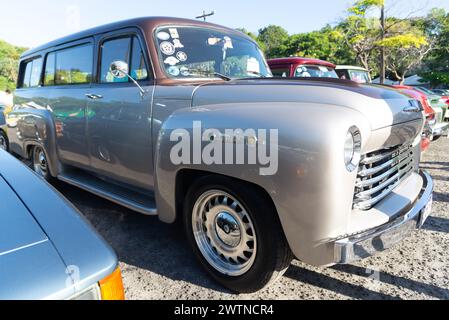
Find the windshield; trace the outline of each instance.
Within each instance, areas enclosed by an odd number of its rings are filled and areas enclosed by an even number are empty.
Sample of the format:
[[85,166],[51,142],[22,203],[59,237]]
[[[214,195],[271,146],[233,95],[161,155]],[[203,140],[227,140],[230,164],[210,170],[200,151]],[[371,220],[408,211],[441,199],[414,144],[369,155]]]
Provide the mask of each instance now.
[[360,83],[368,83],[370,82],[370,78],[368,72],[360,70],[349,70],[350,78],[353,81]]
[[220,77],[237,78],[270,77],[272,76],[262,52],[255,43],[242,36],[220,30],[210,28],[190,27],[164,27],[158,29],[156,33],[156,38],[157,46],[159,50],[160,62],[167,75],[172,78],[182,79],[183,78],[215,78]]
[[332,68],[324,66],[312,65],[308,65],[310,66],[303,65],[305,66],[300,66],[296,69],[295,73],[295,77],[309,77],[328,78],[338,78],[336,71]]

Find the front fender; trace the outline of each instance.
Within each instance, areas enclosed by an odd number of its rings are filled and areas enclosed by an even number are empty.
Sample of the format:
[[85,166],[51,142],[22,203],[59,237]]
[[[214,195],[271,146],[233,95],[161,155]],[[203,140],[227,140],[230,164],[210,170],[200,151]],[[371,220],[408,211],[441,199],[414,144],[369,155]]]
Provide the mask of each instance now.
[[[325,243],[331,238],[345,233],[351,212],[356,172],[348,172],[345,166],[343,153],[344,143],[349,128],[355,125],[361,130],[363,143],[368,140],[371,130],[368,120],[359,112],[346,107],[306,103],[273,103],[245,103],[203,106],[199,108],[177,110],[163,125],[159,136],[156,155],[156,199],[161,220],[167,222],[173,222],[176,218],[176,177],[179,171],[184,169],[197,170],[228,176],[258,185],[270,195],[276,207],[284,231],[291,248],[297,258],[312,264],[320,265],[329,258],[330,253]],[[274,129],[278,131],[278,171],[272,175],[261,175],[259,166],[249,165],[185,164],[175,165],[170,158],[171,149],[179,142],[170,139],[173,132],[181,128],[193,136],[193,125],[194,121],[200,121],[203,130],[216,129],[223,133],[225,129]]]
[[30,158],[30,147],[36,145],[42,146],[47,154],[47,158],[49,166],[50,172],[54,178],[60,172],[56,146],[56,135],[55,124],[51,112],[47,110],[42,109],[22,108],[8,114],[7,119],[7,128],[11,152],[16,154],[26,159]]

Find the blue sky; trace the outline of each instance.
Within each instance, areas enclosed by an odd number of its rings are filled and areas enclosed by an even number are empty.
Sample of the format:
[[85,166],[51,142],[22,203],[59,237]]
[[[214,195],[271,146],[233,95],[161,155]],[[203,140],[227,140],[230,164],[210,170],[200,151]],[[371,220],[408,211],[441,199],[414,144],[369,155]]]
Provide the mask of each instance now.
[[[236,28],[243,27],[255,33],[261,27],[271,24],[281,25],[291,33],[305,32],[319,29],[329,23],[336,23],[345,15],[345,11],[353,1],[349,0],[234,0],[128,0],[124,1],[114,0],[51,0],[29,1],[18,0],[9,2],[7,7],[2,8],[2,16],[0,20],[0,38],[16,45],[32,47],[80,30],[115,21],[135,17],[160,15],[193,18],[205,11],[215,10],[217,14],[208,21]],[[442,7],[449,11],[449,0],[387,0],[387,4],[392,5],[391,15],[399,15],[413,11],[415,15],[424,15],[431,7]]]

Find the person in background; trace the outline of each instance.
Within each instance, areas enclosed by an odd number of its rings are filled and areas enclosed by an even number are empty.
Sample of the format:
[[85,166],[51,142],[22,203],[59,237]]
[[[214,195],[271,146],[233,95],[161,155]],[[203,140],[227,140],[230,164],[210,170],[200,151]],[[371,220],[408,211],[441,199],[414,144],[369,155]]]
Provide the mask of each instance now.
[[5,114],[9,113],[12,110],[13,106],[13,95],[12,93],[8,88],[4,93],[0,92],[0,104],[4,105],[6,107],[5,110]]

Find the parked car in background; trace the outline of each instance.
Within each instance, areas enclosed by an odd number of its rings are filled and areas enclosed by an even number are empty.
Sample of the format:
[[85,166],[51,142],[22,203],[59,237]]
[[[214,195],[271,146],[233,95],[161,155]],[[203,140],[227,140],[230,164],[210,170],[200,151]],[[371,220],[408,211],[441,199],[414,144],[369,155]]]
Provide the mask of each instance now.
[[116,255],[110,247],[70,203],[49,185],[20,162],[4,151],[0,149],[0,193],[1,197],[0,216],[0,300],[39,300],[43,299],[60,300],[119,300],[124,299],[123,285]]
[[7,151],[9,146],[8,140],[6,132],[7,132],[6,128],[5,111],[6,107],[2,105],[0,105],[0,149],[5,150]]
[[[9,129],[11,151],[33,162],[36,173],[47,179],[57,178],[146,215],[157,215],[162,222],[171,223],[181,220],[194,254],[210,275],[224,286],[236,292],[252,292],[262,289],[283,274],[290,265],[293,256],[307,263],[320,266],[349,263],[387,249],[424,224],[430,212],[433,185],[431,177],[419,168],[421,134],[424,123],[422,110],[418,103],[393,89],[364,85],[338,79],[332,64],[296,58],[276,62],[285,62],[286,76],[324,76],[329,78],[286,79],[273,78],[262,52],[253,39],[233,29],[198,21],[160,17],[135,19],[116,23],[81,32],[28,51],[21,58],[15,110],[7,118],[13,120]],[[256,147],[260,156],[265,147],[272,156],[252,159]]]
[[336,67],[336,72],[338,75],[340,79],[345,79],[354,81],[360,83],[370,83],[372,82],[370,74],[368,70],[364,68],[356,66],[355,66],[340,65]]
[[414,87],[414,89],[419,91],[427,95],[429,101],[433,108],[441,108],[443,112],[442,115],[443,120],[449,120],[449,113],[447,112],[448,108],[446,101],[441,95],[437,95],[432,91],[431,90],[424,87]]
[[431,91],[435,94],[443,96],[448,96],[449,98],[449,89],[432,89]]
[[296,57],[290,57],[288,58],[281,58],[268,60],[268,64],[270,67],[272,73],[274,77],[295,78],[293,77],[302,78],[307,78],[311,77],[322,78],[339,78],[335,71],[336,65],[326,61],[315,59]]
[[[428,122],[428,124],[431,130],[431,135],[428,137],[432,140],[437,139],[444,135],[447,135],[449,128],[449,124],[444,118],[446,107],[442,108],[443,104],[436,99],[437,96],[428,96],[425,92],[414,87],[399,85],[392,86],[402,92],[409,94],[411,96],[416,96],[418,99],[417,93],[419,96],[419,100],[424,108]],[[432,116],[432,112],[429,110],[433,110],[435,116]]]

